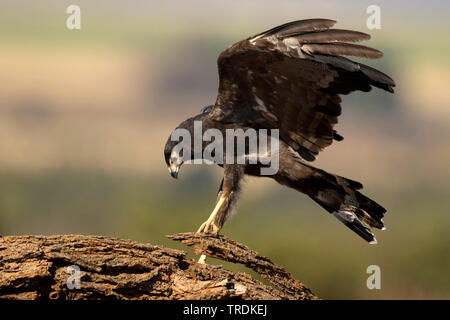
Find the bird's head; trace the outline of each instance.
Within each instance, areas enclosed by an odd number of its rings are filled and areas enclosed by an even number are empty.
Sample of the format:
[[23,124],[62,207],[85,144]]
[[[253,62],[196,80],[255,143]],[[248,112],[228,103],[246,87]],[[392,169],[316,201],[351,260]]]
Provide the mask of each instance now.
[[179,169],[184,162],[182,156],[179,151],[175,148],[178,142],[174,141],[172,141],[170,137],[169,138],[166,143],[164,151],[164,155],[165,159],[167,165],[171,176],[176,179],[178,176]]
[[[185,162],[194,159],[194,146],[193,142],[194,134],[194,121],[200,121],[204,127],[204,120],[213,106],[207,106],[202,109],[200,114],[197,115],[184,121],[178,126],[167,140],[164,150],[164,157],[170,173],[173,178],[177,178],[181,165]],[[178,139],[182,139],[182,143],[185,144],[183,149]],[[184,154],[184,150],[191,151]],[[172,140],[174,132],[176,137]]]

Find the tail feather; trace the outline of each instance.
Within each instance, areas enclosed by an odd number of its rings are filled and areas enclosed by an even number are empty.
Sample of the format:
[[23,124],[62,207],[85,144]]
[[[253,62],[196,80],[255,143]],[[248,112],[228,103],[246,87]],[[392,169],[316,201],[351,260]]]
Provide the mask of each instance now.
[[339,211],[334,211],[332,214],[340,221],[345,224],[345,225],[371,244],[376,244],[377,242],[375,236],[367,226],[360,220],[357,217],[354,213],[350,211],[341,210]]
[[299,180],[296,189],[307,194],[316,202],[345,225],[365,240],[372,244],[378,243],[375,237],[370,228],[375,228],[383,230],[386,229],[382,220],[387,210],[374,201],[357,191],[363,188],[362,184],[356,181],[331,174],[319,169],[309,166],[315,172],[308,182]]
[[[377,241],[370,228],[385,229],[383,221],[377,214],[377,212],[379,205],[374,202],[370,206],[364,205],[365,209],[350,195],[346,194],[338,210],[331,212],[338,220],[345,224],[345,225],[371,244],[376,244]],[[366,200],[372,201],[366,197],[363,196]]]

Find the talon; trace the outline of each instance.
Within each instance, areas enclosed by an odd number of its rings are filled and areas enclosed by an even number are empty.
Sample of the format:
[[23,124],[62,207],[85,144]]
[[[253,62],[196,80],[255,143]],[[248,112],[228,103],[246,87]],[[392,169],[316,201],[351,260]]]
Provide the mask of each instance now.
[[220,230],[220,229],[216,224],[212,223],[212,233],[216,236],[217,236]]
[[201,255],[201,256],[198,261],[199,264],[206,264],[206,255]]
[[204,222],[199,228],[196,233],[200,233],[204,232],[205,228],[207,222]]
[[[211,233],[217,236],[220,230],[220,228],[215,224],[215,220],[217,215],[220,210],[226,199],[227,198],[222,195],[221,195],[213,211],[207,221],[204,222],[199,228],[196,233],[208,233],[212,231]],[[206,262],[206,257],[205,255],[201,255],[200,260],[199,258],[198,263],[203,264],[207,263]]]
[[211,234],[212,233],[218,233],[220,229],[214,222],[215,221],[211,221],[207,220],[209,221],[204,222],[199,228],[196,233],[209,233],[210,230],[212,230]]
[[226,199],[226,197],[222,196],[221,196],[216,205],[213,211],[207,221],[206,221],[201,225],[197,231],[197,233],[199,233],[203,232],[208,233],[212,228],[212,233],[218,233],[220,229],[215,223],[215,219],[222,206]]

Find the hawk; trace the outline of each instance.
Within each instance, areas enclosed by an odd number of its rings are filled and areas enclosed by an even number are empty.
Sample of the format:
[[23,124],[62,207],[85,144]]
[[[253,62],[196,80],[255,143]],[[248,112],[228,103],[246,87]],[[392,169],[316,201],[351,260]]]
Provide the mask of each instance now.
[[[368,92],[373,86],[393,93],[394,81],[387,75],[371,67],[344,57],[349,56],[372,59],[383,57],[381,51],[354,43],[370,39],[369,35],[361,32],[331,28],[337,21],[326,19],[309,19],[286,23],[236,43],[221,53],[217,60],[219,77],[218,94],[214,105],[203,108],[202,112],[182,122],[177,128],[193,133],[195,121],[200,121],[203,130],[214,128],[225,134],[226,129],[279,129],[278,146],[279,168],[275,174],[266,176],[283,185],[305,194],[369,243],[377,243],[371,228],[385,229],[382,218],[386,212],[385,208],[361,193],[362,183],[327,172],[311,165],[319,153],[334,142],[344,138],[334,129],[342,110],[340,95],[345,95],[357,90]],[[237,201],[244,175],[261,176],[262,163],[228,163],[224,161],[219,164],[224,170],[215,207],[209,218],[199,227],[198,232],[218,232],[229,217]],[[183,163],[196,157],[193,148],[188,160],[176,146],[178,142],[169,137],[164,150],[165,160],[172,176],[176,178],[180,167]]]

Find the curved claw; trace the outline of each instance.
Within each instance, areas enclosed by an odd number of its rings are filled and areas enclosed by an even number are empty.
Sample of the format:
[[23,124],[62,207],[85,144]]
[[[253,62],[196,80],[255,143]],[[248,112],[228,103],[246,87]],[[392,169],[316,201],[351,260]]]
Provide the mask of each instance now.
[[210,221],[209,219],[203,223],[199,228],[196,233],[218,233],[220,229],[214,222],[215,221]]
[[[208,220],[203,223],[199,228],[196,233],[210,233],[210,232],[217,235],[219,233],[220,229],[215,223],[216,216],[226,199],[227,198],[222,195],[221,195],[212,213],[208,219]],[[205,264],[206,262],[206,256],[202,255],[198,261],[198,263]]]
[[218,213],[224,203],[226,199],[222,194],[216,205],[213,211],[207,221],[206,221],[201,225],[197,231],[197,233],[199,233],[203,232],[208,233],[211,229],[213,233],[218,233],[220,229],[215,223],[215,220]]
[[201,255],[201,256],[197,262],[200,264],[206,264],[206,255]]

